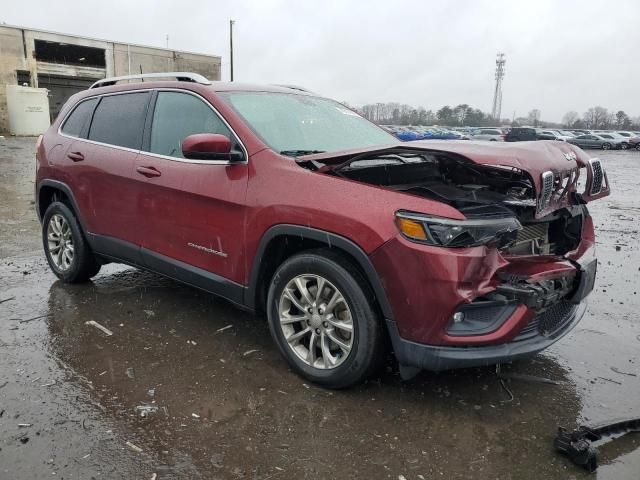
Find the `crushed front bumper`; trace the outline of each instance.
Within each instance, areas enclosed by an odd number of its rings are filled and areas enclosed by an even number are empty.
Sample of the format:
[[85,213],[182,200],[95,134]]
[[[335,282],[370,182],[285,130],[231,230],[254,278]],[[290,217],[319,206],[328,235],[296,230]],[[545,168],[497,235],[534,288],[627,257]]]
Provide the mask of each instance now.
[[561,301],[533,318],[511,342],[495,345],[469,346],[438,346],[421,344],[404,339],[400,336],[395,322],[387,319],[387,324],[395,354],[400,365],[433,371],[439,371],[460,368],[491,365],[515,360],[533,355],[547,348],[572,330],[581,319],[586,311],[586,301],[577,304],[566,301]]
[[[543,257],[503,257],[496,250],[482,247],[446,250],[405,242],[401,237],[371,255],[392,305],[393,317],[386,320],[396,357],[402,368],[415,370],[424,369],[435,371],[500,363],[536,354],[566,335],[582,318],[586,309],[585,298],[593,289],[597,266],[591,223],[578,249],[561,258]],[[464,312],[461,320],[456,320],[457,312]]]

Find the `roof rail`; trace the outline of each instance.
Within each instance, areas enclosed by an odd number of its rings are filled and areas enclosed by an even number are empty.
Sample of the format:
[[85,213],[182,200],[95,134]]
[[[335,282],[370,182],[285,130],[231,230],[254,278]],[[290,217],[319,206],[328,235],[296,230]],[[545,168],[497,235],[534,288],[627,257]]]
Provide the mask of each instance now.
[[196,73],[184,72],[161,72],[159,73],[147,73],[105,78],[97,81],[89,87],[90,89],[113,85],[120,81],[138,79],[142,80],[147,79],[170,78],[175,78],[179,81],[191,82],[209,85],[212,83],[208,79],[201,75]]
[[281,84],[274,84],[274,86],[280,87],[303,92],[308,93],[315,93],[303,87],[293,85]]

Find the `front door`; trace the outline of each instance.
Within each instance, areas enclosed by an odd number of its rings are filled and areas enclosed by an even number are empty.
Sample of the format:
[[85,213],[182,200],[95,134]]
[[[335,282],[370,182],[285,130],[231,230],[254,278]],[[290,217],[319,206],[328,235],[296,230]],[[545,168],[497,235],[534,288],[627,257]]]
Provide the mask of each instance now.
[[150,113],[151,122],[143,150],[134,163],[137,182],[136,215],[138,222],[139,241],[146,251],[162,255],[161,261],[176,260],[239,283],[243,280],[243,249],[245,206],[248,172],[247,161],[233,163],[225,161],[201,161],[184,159],[180,144],[187,136],[197,133],[216,133],[225,135],[237,142],[229,128],[208,103],[198,96],[186,92],[170,91],[159,91]]

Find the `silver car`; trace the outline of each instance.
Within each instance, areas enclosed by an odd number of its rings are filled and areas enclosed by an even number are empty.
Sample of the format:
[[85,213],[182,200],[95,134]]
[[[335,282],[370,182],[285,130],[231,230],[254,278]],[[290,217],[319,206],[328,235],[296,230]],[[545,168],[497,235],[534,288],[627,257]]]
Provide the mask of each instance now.
[[624,150],[628,148],[629,144],[629,138],[625,136],[619,134],[615,132],[605,132],[597,134],[601,137],[605,139],[610,140],[615,143],[614,148],[618,148]]
[[504,141],[504,135],[501,130],[495,129],[486,128],[482,128],[472,132],[471,140],[476,140],[499,141]]
[[610,138],[605,138],[601,135],[591,134],[586,135],[581,135],[572,139],[569,139],[567,142],[578,146],[584,149],[590,148],[594,148],[606,150],[613,149],[617,149],[621,148],[620,142],[616,139]]

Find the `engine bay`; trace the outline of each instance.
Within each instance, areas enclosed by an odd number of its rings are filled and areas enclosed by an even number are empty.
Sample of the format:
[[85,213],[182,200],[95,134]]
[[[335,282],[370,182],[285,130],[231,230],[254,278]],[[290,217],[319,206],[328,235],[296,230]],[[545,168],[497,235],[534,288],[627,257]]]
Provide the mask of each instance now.
[[498,246],[504,253],[515,255],[562,255],[576,248],[579,243],[582,226],[583,209],[581,205],[559,209],[538,220],[535,215],[537,203],[534,182],[526,171],[511,167],[478,165],[461,156],[437,152],[396,151],[359,155],[338,166],[326,169],[325,173],[445,203],[459,210],[468,219],[484,219],[516,217],[523,228],[501,237]]

